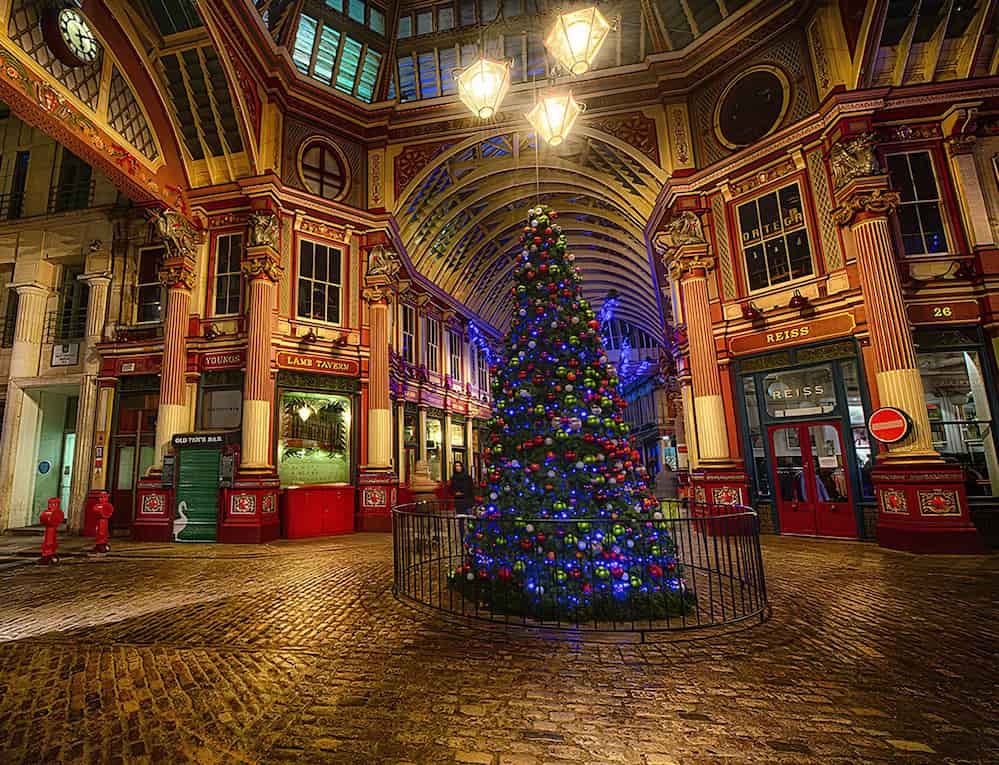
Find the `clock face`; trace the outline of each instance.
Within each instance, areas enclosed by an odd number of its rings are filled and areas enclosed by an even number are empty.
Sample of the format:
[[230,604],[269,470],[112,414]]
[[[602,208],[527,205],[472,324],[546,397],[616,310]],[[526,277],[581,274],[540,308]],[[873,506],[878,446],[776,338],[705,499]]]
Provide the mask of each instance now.
[[82,64],[90,63],[96,59],[100,52],[100,46],[87,20],[75,9],[70,8],[60,11],[58,19],[59,32],[64,43],[72,55]]
[[785,84],[775,72],[767,69],[759,69],[745,74],[732,84],[723,96],[716,114],[716,127],[721,140],[731,149],[751,144],[761,139],[777,127],[786,110],[788,93]]

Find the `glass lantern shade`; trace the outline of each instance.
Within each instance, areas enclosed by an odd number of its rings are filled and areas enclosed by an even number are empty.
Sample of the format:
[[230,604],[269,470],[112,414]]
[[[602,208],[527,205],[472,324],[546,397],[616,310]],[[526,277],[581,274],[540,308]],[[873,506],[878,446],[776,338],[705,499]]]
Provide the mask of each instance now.
[[545,41],[545,45],[563,67],[574,75],[581,75],[588,71],[602,44],[610,31],[610,25],[601,12],[595,7],[591,7],[559,15],[553,27]]
[[488,119],[496,113],[510,85],[510,62],[498,62],[483,58],[464,69],[455,72],[459,96],[463,103],[479,118]]
[[571,92],[564,96],[548,96],[538,102],[535,106],[526,116],[541,138],[553,146],[558,146],[564,141],[576,119],[585,107],[576,101]]

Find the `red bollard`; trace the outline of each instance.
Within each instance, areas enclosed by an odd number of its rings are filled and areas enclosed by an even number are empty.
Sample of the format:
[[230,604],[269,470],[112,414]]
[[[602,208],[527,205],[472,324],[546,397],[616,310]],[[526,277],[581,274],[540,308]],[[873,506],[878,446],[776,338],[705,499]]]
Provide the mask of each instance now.
[[39,563],[43,565],[54,564],[60,562],[57,553],[58,548],[57,533],[58,526],[64,521],[65,517],[61,509],[59,498],[50,498],[48,502],[47,509],[40,514],[40,521],[45,527]]
[[108,543],[109,531],[109,520],[113,513],[113,507],[109,500],[109,494],[101,491],[98,495],[98,502],[92,507],[98,518],[96,529],[94,552],[107,552],[111,549]]

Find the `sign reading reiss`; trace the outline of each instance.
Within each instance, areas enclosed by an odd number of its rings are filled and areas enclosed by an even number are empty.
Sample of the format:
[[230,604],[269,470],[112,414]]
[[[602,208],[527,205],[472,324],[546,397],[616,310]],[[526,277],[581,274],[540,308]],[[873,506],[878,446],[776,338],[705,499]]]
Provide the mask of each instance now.
[[278,367],[285,369],[291,369],[349,376],[358,376],[360,372],[360,363],[356,360],[298,354],[286,352],[279,352],[277,356]]

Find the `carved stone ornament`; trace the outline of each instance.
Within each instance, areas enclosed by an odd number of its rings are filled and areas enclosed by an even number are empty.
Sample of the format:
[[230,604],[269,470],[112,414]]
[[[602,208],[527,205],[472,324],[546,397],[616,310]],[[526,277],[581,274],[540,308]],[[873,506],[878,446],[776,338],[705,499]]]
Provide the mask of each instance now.
[[195,275],[193,270],[188,264],[166,264],[159,272],[159,277],[160,281],[167,289],[176,288],[189,290],[193,289],[195,281]]
[[885,189],[875,189],[870,191],[855,194],[847,200],[839,207],[833,210],[831,214],[834,221],[841,226],[850,224],[858,213],[868,213],[878,215],[887,215],[893,212],[898,206],[900,202],[900,193]]
[[247,221],[249,228],[249,246],[264,246],[277,249],[279,245],[279,218],[275,213],[267,211],[255,211],[249,215]]
[[177,257],[194,258],[198,237],[197,233],[186,218],[175,210],[161,210],[154,220],[159,236],[166,246],[170,255]]
[[673,249],[692,244],[705,244],[703,229],[699,216],[692,211],[686,210],[681,212],[671,220],[661,231],[656,234],[654,243],[662,250]]
[[974,149],[976,138],[974,135],[961,133],[951,136],[945,140],[945,143],[949,156],[953,157],[971,153]]
[[876,137],[873,133],[867,133],[833,145],[830,152],[830,163],[835,188],[841,188],[855,178],[877,175],[882,172],[875,153]]
[[389,294],[389,290],[386,285],[371,285],[364,288],[362,292],[362,297],[369,303],[379,303],[387,301]]
[[245,259],[242,263],[242,271],[249,281],[258,277],[264,277],[275,283],[280,281],[283,271],[280,265],[272,258],[266,255],[256,255]]
[[401,267],[397,254],[380,244],[373,247],[369,250],[367,269],[365,276],[365,282],[381,282],[394,280]]

